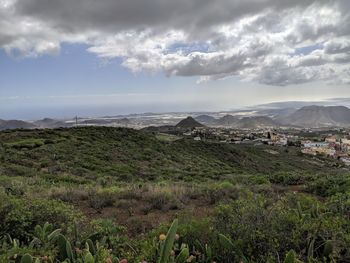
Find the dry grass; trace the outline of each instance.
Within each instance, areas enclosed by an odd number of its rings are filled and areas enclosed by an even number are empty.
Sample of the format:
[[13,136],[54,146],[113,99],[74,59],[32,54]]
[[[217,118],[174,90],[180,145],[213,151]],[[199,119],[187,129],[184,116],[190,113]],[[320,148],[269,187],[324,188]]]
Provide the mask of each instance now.
[[65,188],[67,187],[55,187],[51,188],[48,195],[52,199],[60,200],[66,202],[71,203],[75,203],[81,201],[87,200],[88,198],[88,192],[87,188],[74,187]]
[[220,202],[237,198],[241,189],[240,185],[235,185],[228,183],[196,185],[181,183],[176,184],[164,183],[153,184],[148,182],[147,184],[132,184],[121,187],[111,186],[113,187],[88,187],[84,186],[72,188],[58,187],[49,189],[49,198],[56,199],[81,206],[87,206],[95,209],[100,212],[102,208],[113,207],[129,211],[133,211],[135,207],[141,208],[142,213],[147,214],[153,211],[158,211],[181,210],[195,202],[205,205],[212,205]]

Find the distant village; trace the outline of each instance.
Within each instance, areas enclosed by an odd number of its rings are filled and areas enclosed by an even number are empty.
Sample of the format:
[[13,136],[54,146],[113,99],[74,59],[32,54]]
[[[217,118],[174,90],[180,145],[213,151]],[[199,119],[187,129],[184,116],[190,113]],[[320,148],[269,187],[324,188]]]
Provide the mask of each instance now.
[[273,128],[269,129],[265,128],[251,130],[253,129],[240,130],[228,128],[212,127],[197,127],[183,133],[182,136],[191,137],[196,141],[209,140],[218,141],[222,143],[239,144],[268,145],[286,147],[290,146],[299,147],[303,154],[314,155],[321,155],[337,159],[343,162],[347,165],[350,165],[350,136],[349,131],[343,130],[338,130],[333,133],[323,133],[321,134],[315,133],[315,130],[309,129],[292,130],[274,129]]

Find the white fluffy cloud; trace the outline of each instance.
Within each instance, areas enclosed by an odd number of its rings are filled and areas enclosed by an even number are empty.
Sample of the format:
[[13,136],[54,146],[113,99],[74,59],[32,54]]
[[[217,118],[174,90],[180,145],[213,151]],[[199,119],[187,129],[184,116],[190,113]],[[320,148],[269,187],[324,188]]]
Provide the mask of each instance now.
[[43,54],[58,54],[62,43],[84,43],[89,45],[88,51],[106,59],[122,58],[122,65],[135,72],[143,71],[154,72],[161,71],[170,76],[198,76],[200,81],[205,81],[237,76],[244,81],[253,81],[270,85],[289,85],[321,80],[333,83],[350,83],[350,5],[348,0],[319,1],[305,0],[296,1],[292,0],[222,0],[218,1],[200,0],[132,0],[102,0],[98,1],[88,0],[65,1],[61,0],[0,0],[0,46],[9,54],[34,57]]

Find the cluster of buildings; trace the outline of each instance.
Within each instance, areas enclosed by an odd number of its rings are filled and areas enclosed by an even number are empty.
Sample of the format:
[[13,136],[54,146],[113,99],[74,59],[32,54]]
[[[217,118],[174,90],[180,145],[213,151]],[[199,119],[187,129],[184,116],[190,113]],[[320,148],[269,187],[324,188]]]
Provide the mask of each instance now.
[[182,134],[185,136],[191,136],[194,140],[198,141],[203,140],[213,140],[218,141],[223,143],[246,144],[264,144],[282,146],[286,146],[290,143],[298,140],[298,136],[291,135],[279,133],[272,131],[264,129],[246,130],[240,130],[225,128],[216,128],[198,127],[200,128],[195,128]]
[[225,128],[217,128],[199,127],[183,133],[184,136],[191,136],[195,141],[206,140],[215,140],[223,143],[244,144],[248,144],[259,145],[263,144],[277,146],[293,146],[300,147],[302,153],[316,156],[317,155],[322,155],[338,159],[344,162],[345,164],[350,165],[350,140],[348,136],[344,136],[328,134],[327,136],[321,135],[315,137],[311,140],[304,136],[295,132],[289,132],[281,130],[258,129],[252,130],[240,130]]
[[338,159],[342,161],[346,164],[350,165],[350,141],[347,137],[341,138],[337,137],[339,136],[330,135],[323,140],[325,141],[313,142],[309,140],[301,141],[302,150],[301,150],[303,154],[317,155],[319,154]]

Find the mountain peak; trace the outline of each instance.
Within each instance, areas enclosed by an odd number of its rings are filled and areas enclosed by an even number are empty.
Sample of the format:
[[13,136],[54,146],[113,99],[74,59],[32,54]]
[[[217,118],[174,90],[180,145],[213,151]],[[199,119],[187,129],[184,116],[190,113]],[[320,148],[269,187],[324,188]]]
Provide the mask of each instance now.
[[193,117],[190,116],[185,119],[181,120],[176,126],[176,127],[183,128],[189,128],[204,127],[204,125],[195,120]]

